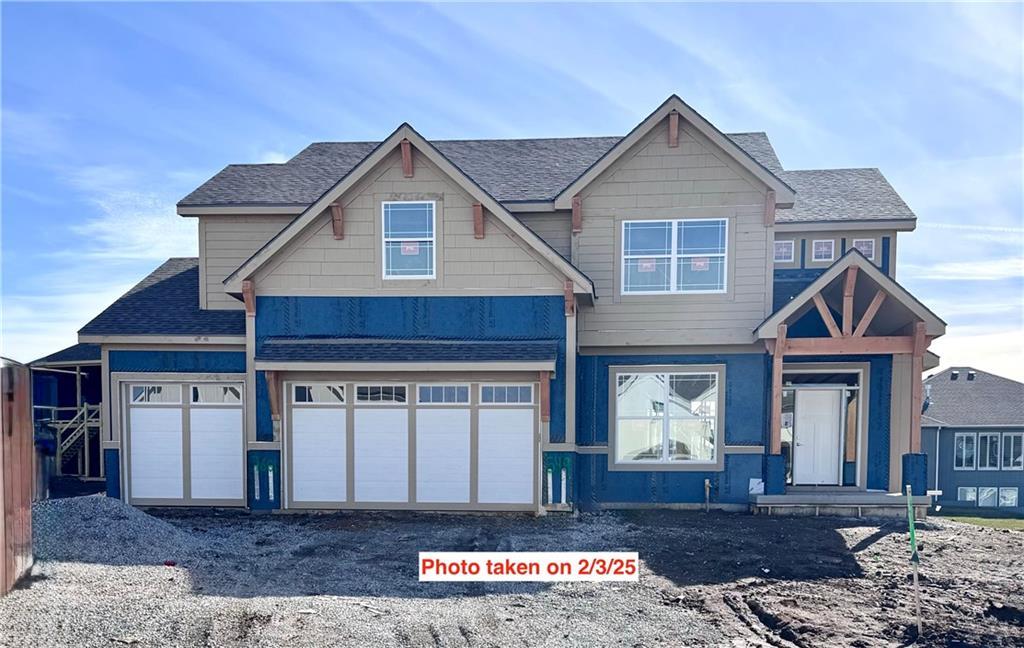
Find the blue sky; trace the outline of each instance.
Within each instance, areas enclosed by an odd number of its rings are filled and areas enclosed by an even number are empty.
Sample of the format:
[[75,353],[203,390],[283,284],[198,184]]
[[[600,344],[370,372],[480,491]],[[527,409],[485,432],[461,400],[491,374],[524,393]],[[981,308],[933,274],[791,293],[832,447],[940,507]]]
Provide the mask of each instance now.
[[786,168],[879,167],[919,216],[918,231],[899,237],[898,279],[950,323],[949,335],[932,345],[946,363],[969,364],[1024,380],[1024,206],[1022,202],[1022,5],[660,5],[16,4],[2,4],[2,353],[26,361],[75,342],[77,329],[167,257],[197,254],[195,221],[175,216],[173,203],[228,163],[283,161],[314,140],[380,139],[407,120],[429,139],[624,134],[673,92],[726,132],[767,130]]

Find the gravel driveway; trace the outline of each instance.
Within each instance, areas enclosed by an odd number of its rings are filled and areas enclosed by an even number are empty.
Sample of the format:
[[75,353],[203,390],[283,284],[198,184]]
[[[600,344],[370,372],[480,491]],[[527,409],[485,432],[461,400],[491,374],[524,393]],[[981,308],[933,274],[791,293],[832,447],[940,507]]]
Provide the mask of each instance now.
[[[0,646],[677,646],[884,646],[914,642],[904,525],[831,518],[772,518],[733,514],[654,511],[577,516],[443,515],[358,512],[323,515],[252,515],[236,512],[165,510],[148,514],[99,495],[43,502],[34,511],[37,564],[29,581],[0,601]],[[922,524],[925,632],[918,645],[1024,645],[1024,533],[979,528],[946,521]],[[418,550],[639,550],[643,565],[639,583],[489,584],[418,583],[415,575]]]

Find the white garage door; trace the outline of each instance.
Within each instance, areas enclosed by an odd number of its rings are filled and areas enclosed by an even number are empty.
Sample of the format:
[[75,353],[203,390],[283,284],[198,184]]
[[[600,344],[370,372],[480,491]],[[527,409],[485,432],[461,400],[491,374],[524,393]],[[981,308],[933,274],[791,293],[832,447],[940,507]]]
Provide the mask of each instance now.
[[376,504],[402,508],[474,508],[529,507],[534,502],[536,446],[536,388],[532,384],[430,383],[347,383],[340,379],[333,383],[333,395],[324,391],[326,383],[289,384],[289,431],[290,506],[310,508],[372,507]]
[[242,397],[243,385],[235,383],[151,383],[128,385],[125,396],[128,424],[128,455],[129,495],[132,502],[178,504],[238,504],[244,502],[244,443]]

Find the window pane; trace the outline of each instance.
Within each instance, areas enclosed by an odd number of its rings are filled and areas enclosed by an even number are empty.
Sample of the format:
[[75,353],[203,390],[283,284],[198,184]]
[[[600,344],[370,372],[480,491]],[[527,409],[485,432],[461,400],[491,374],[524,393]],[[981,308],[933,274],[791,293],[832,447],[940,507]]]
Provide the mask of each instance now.
[[671,262],[670,258],[647,258],[642,257],[625,259],[624,292],[651,292],[655,291],[668,292],[671,287],[670,282]]
[[132,403],[179,403],[181,400],[181,386],[176,384],[174,385],[144,385],[132,386],[131,391]]
[[369,385],[367,386],[357,386],[357,401],[362,402],[393,402],[402,403],[406,402],[406,386],[378,385]]
[[519,389],[519,403],[533,403],[532,394],[532,388],[528,386],[520,386]]
[[854,241],[854,247],[860,251],[866,258],[873,259],[874,253],[874,247],[875,241],[871,239],[866,240],[858,240]]
[[1018,489],[1015,487],[1004,487],[999,489],[999,507],[1016,507],[1018,504]]
[[958,501],[971,502],[975,502],[977,499],[977,490],[973,487],[958,487]]
[[673,417],[686,416],[715,416],[717,401],[716,374],[693,374],[691,375],[670,375],[669,408],[669,415]]
[[384,232],[385,238],[433,238],[433,203],[411,202],[409,203],[385,203],[384,208]]
[[661,419],[628,419],[617,421],[616,453],[618,461],[660,460],[662,456],[663,434],[663,425]]
[[964,467],[974,468],[976,464],[975,459],[975,438],[972,436],[964,436]]
[[434,261],[434,246],[432,241],[387,241],[385,245],[386,269],[387,276],[428,276],[433,275]]
[[726,250],[726,221],[722,220],[714,221],[680,221],[678,231],[678,254],[724,254]]
[[494,403],[494,387],[484,386],[486,387],[482,387],[481,394],[481,398],[482,402],[487,403]]
[[987,469],[998,468],[999,452],[999,434],[984,434],[978,436],[978,467]]
[[793,260],[794,248],[794,243],[791,241],[776,241],[774,245],[774,261],[788,262]]
[[191,391],[191,402],[198,404],[239,404],[241,401],[241,391],[239,387],[235,385],[193,385]]
[[457,388],[458,392],[458,401],[468,403],[469,401],[469,390],[468,386],[460,386]]
[[825,261],[832,260],[834,251],[834,241],[813,241],[813,259],[817,261]]
[[671,241],[672,221],[663,221],[661,222],[625,222],[624,227],[624,252],[625,256],[642,255],[669,255],[671,251]]
[[344,403],[344,386],[340,385],[297,385],[294,389],[294,398],[296,403]]
[[984,507],[994,507],[997,505],[998,489],[995,487],[979,487],[978,492],[978,505]]
[[428,403],[432,402],[431,395],[431,388],[429,387],[420,386],[418,389],[419,395],[418,393],[419,402],[424,403]]
[[725,289],[725,257],[685,257],[678,260],[677,276],[678,290],[685,291],[719,291]]
[[617,417],[650,417],[664,415],[665,383],[665,374],[641,374],[639,375],[619,375],[617,380],[616,413]]
[[688,418],[690,419],[669,419],[669,459],[674,460],[697,461],[713,461],[715,454],[715,440],[714,419]]

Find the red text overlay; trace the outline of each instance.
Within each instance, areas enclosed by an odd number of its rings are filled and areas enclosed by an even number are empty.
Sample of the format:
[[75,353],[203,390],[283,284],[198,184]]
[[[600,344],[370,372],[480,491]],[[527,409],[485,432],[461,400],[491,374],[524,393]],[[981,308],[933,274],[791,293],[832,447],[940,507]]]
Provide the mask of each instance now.
[[637,581],[639,574],[639,561],[637,552],[419,552],[419,581],[502,581],[537,582],[578,581]]

